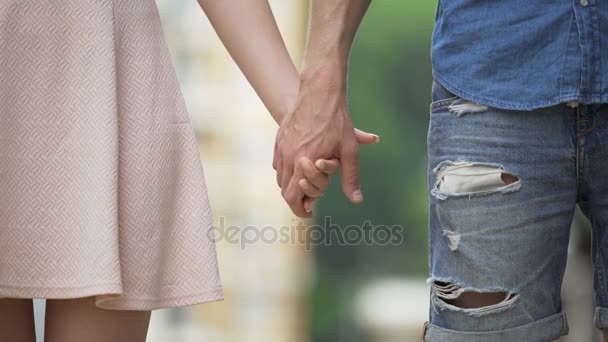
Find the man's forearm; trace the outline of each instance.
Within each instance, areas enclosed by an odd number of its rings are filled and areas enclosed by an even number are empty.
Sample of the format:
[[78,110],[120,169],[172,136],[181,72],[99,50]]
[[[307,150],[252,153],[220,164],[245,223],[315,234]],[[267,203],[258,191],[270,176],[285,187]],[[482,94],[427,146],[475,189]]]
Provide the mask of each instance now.
[[302,76],[306,77],[309,72],[314,72],[320,65],[330,65],[335,68],[334,72],[346,76],[349,54],[358,28],[372,0],[312,0],[311,7],[310,27],[302,72]]
[[363,199],[358,178],[358,141],[346,106],[346,83],[349,53],[357,30],[372,0],[312,0],[309,32],[303,67],[300,74],[300,86],[295,110],[284,118],[279,129],[273,162],[277,170],[277,180],[281,187],[283,196],[296,213],[301,212],[301,203],[302,195],[298,188],[298,181],[303,178],[303,169],[295,163],[304,157],[313,160],[335,158],[340,160],[342,167],[342,187],[345,194],[353,203],[360,203]]

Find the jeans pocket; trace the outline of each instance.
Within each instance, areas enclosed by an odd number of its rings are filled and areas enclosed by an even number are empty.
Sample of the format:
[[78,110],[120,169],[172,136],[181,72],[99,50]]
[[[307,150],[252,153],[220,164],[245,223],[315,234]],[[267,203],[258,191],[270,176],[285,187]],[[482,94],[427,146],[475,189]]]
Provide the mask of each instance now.
[[449,91],[444,87],[437,81],[434,78],[432,81],[431,93],[431,97],[430,110],[431,112],[438,109],[449,106],[450,104],[459,99],[459,97]]

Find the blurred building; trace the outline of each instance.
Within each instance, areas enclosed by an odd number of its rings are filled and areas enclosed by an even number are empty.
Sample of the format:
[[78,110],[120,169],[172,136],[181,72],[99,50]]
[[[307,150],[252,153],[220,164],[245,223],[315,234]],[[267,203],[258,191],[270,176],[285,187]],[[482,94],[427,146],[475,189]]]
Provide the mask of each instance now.
[[[298,222],[282,199],[271,164],[274,142],[277,126],[222,45],[197,2],[193,0],[157,0],[163,22],[164,30],[182,88],[201,145],[201,156],[213,211],[215,225],[220,229],[231,227],[240,230],[238,243],[219,240],[218,255],[226,298],[223,302],[211,303],[184,308],[157,310],[152,317],[149,336],[150,342],[171,341],[265,341],[307,341],[307,290],[310,277],[310,252],[305,252],[302,244],[271,242],[273,232],[280,227],[293,226]],[[270,2],[282,33],[294,60],[299,61],[304,46],[307,9],[306,1],[285,1],[276,0]],[[266,241],[259,240],[259,233],[268,226]],[[241,235],[245,230],[250,233],[245,242]]]

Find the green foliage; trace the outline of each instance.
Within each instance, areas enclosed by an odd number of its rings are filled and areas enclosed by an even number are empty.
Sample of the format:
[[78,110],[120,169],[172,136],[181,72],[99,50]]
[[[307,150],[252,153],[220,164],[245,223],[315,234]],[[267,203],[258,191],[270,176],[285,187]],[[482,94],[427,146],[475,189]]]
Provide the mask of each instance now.
[[405,239],[401,245],[316,246],[315,253],[319,274],[318,283],[313,293],[312,337],[316,341],[352,341],[365,340],[354,329],[351,317],[351,300],[357,288],[379,276],[390,274],[411,274],[425,276],[427,271],[427,227],[428,207],[426,151],[426,137],[428,126],[428,108],[430,101],[431,70],[430,63],[430,43],[436,2],[385,1],[374,1],[359,31],[351,57],[349,83],[349,108],[355,127],[381,135],[381,144],[360,147],[360,178],[365,201],[359,205],[350,204],[342,194],[339,178],[333,179],[329,190],[321,200],[316,210],[317,224],[322,224],[327,217],[331,217],[331,223],[345,227],[352,224],[362,226],[367,219],[374,225],[402,225]]

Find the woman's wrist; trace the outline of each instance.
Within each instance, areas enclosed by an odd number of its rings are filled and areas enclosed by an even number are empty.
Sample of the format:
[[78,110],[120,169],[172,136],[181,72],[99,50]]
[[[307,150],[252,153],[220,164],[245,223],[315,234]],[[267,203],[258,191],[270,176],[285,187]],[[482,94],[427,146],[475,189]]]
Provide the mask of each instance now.
[[271,115],[277,124],[280,126],[284,118],[292,112],[295,108],[296,103],[298,95],[297,93],[293,94],[286,94],[280,97],[280,101],[276,106],[276,107],[269,110]]

